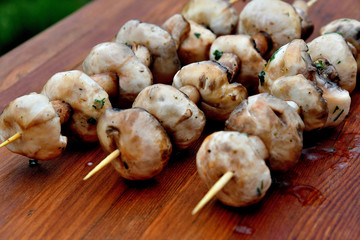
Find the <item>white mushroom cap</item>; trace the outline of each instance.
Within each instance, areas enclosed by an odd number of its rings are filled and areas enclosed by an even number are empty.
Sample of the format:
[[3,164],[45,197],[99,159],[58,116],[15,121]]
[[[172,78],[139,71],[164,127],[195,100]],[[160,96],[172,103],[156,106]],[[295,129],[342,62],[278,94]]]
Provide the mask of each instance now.
[[312,74],[316,69],[313,65],[311,58],[307,52],[309,48],[303,40],[298,39],[294,40],[278,49],[272,56],[269,60],[263,72],[259,75],[260,79],[260,83],[259,88],[260,92],[267,92],[273,83],[279,78],[285,76],[293,76],[298,74],[302,74],[305,78],[309,79]]
[[337,83],[341,88],[345,89],[351,93],[355,89],[356,83],[357,63],[350,50],[344,38],[340,34],[334,33],[323,35],[316,38],[309,43],[308,44],[309,50],[308,52],[314,62],[320,59],[323,60],[327,60],[335,69],[338,75],[339,79]]
[[357,52],[357,56],[356,58],[358,67],[358,72],[360,72],[360,21],[354,19],[342,18],[333,21],[324,26],[320,29],[320,34],[323,35],[328,33],[335,32],[340,33],[346,40],[346,41],[350,43],[356,48]]
[[323,97],[326,101],[327,104],[328,114],[327,120],[324,127],[334,127],[340,124],[345,118],[349,112],[351,103],[351,99],[350,95],[348,91],[341,88],[337,85],[320,76],[319,74],[315,74],[315,80],[316,84],[322,89],[323,93]]
[[300,158],[303,145],[303,134],[304,124],[297,111],[286,102],[280,99],[266,93],[251,96],[240,104],[231,114],[226,122],[226,130],[237,131],[257,136],[263,141],[269,152],[270,157],[269,158],[270,168],[273,170],[282,171],[286,171],[294,167]]
[[121,105],[126,105],[129,101],[131,104],[139,92],[147,86],[152,85],[152,75],[148,67],[141,62],[134,54],[132,50],[126,45],[114,42],[106,42],[95,45],[85,59],[82,65],[84,72],[89,75],[97,74],[107,72],[111,72],[116,73],[119,79],[119,101]]
[[67,145],[67,138],[61,135],[61,128],[60,119],[46,96],[34,93],[17,98],[9,103],[0,116],[0,139],[3,141],[17,133],[21,133],[21,138],[5,146],[12,152],[23,155],[29,158],[33,158],[39,160],[49,160],[60,155]]
[[215,53],[232,53],[238,56],[241,62],[241,66],[239,76],[239,82],[245,86],[245,87],[256,86],[258,85],[258,75],[264,68],[266,62],[262,57],[257,51],[254,46],[253,41],[250,36],[244,35],[228,35],[219,37],[214,41],[210,49],[210,60],[218,60],[218,55]]
[[116,36],[116,42],[122,43],[128,45],[142,45],[149,49],[152,55],[152,60],[153,62],[150,68],[154,78],[154,83],[170,83],[174,75],[180,68],[181,64],[177,54],[177,50],[175,42],[169,32],[154,24],[147,23],[143,23],[137,20],[130,20],[122,26]]
[[229,83],[229,75],[227,69],[216,62],[210,61],[203,61],[205,62],[194,63],[184,66],[175,76],[173,82],[173,86],[179,89],[188,84],[197,88],[201,96],[200,107],[205,113],[207,117],[214,120],[225,121],[236,106],[240,104],[243,100],[247,98],[247,91],[245,87],[238,83]]
[[41,93],[46,96],[51,100],[62,100],[70,104],[73,110],[73,114],[67,126],[70,128],[71,134],[79,138],[85,142],[96,142],[98,139],[96,131],[96,125],[98,119],[105,109],[111,107],[111,104],[108,97],[108,94],[93,80],[89,76],[82,72],[77,70],[57,73],[50,78],[43,88]]
[[281,77],[276,80],[272,86],[269,92],[270,93],[279,98],[288,101],[292,101],[296,103],[301,110],[301,115],[305,124],[305,130],[308,131],[325,127],[326,122],[328,117],[328,110],[327,103],[324,97],[321,89],[317,86],[315,82],[310,81],[301,74],[297,74],[299,75]]
[[259,92],[267,92],[281,99],[288,101],[293,101],[297,103],[302,111],[302,115],[305,126],[305,130],[308,131],[324,127],[328,114],[325,100],[322,96],[322,91],[315,83],[311,81],[316,70],[309,54],[307,53],[308,47],[304,41],[299,39],[291,42],[278,49],[269,60],[263,72],[261,72],[259,76],[260,79]]
[[235,9],[228,1],[224,0],[189,0],[184,6],[181,13],[186,19],[191,20],[204,25],[208,27],[217,35],[225,35],[230,34],[233,32],[237,25],[239,17]]
[[205,139],[197,153],[196,160],[198,172],[201,178],[209,188],[214,185],[217,180],[224,174],[229,171],[235,173],[232,178],[216,196],[222,202],[227,205],[238,207],[247,206],[255,203],[261,200],[265,195],[271,184],[271,180],[270,171],[266,165],[264,159],[268,154],[265,146],[259,138],[255,136],[249,136],[243,133],[227,131],[220,131],[210,135]]
[[178,54],[182,64],[184,65],[196,62],[202,61],[209,60],[209,51],[212,44],[216,38],[216,35],[209,30],[203,26],[189,19],[190,27],[191,25],[191,30],[188,37],[181,43],[178,50]]
[[172,146],[169,137],[159,122],[149,113],[142,109],[136,108],[124,110],[120,110],[108,108],[100,118],[97,127],[97,131],[102,148],[108,153],[110,153],[119,148],[120,152],[120,156],[111,162],[115,168],[120,174],[124,178],[132,180],[142,180],[151,178],[160,173],[167,163],[170,157],[172,150]]
[[268,55],[270,56],[279,48],[292,40],[301,38],[301,25],[300,18],[295,9],[288,3],[278,0],[253,0],[246,5],[240,14],[240,17],[238,27],[238,33],[247,34],[253,36],[262,30],[271,36],[273,44],[273,48]]
[[162,84],[155,84],[148,87],[141,91],[133,103],[133,107],[137,107],[145,109],[150,113],[160,122],[172,139],[174,144],[180,149],[184,149],[188,147],[199,138],[205,125],[205,115],[186,95],[177,89],[171,86]]

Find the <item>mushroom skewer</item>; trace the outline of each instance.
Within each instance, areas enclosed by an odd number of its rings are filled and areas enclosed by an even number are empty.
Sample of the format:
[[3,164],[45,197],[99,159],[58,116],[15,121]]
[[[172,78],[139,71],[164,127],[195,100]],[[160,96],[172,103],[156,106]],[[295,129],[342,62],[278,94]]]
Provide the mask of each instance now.
[[0,148],[5,146],[17,140],[17,139],[21,138],[21,132],[20,134],[19,132],[15,134],[6,140],[2,143],[0,144]]
[[[208,136],[201,145],[196,156],[196,162],[199,175],[208,187],[213,186],[210,190],[194,209],[191,214],[196,214],[215,194],[221,202],[227,205],[237,207],[251,205],[261,200],[265,195],[271,184],[270,170],[266,165],[264,160],[268,157],[268,152],[264,144],[259,137],[246,134],[234,131],[219,131]],[[219,176],[223,176],[219,180]]]
[[166,132],[159,122],[151,114],[144,110],[139,108],[134,108],[123,110],[108,108],[99,120],[97,130],[100,144],[106,153],[110,153],[107,157],[98,164],[83,180],[86,180],[109,163],[111,163],[123,178],[131,180],[142,180],[151,178],[160,173],[169,160],[172,150],[172,144]]
[[[117,171],[125,178],[132,180],[139,180],[151,178],[160,172],[169,160],[172,149],[170,138],[178,149],[184,149],[192,145],[200,136],[205,125],[205,118],[204,114],[185,94],[173,87],[161,84],[156,84],[143,89],[134,101],[133,108],[121,111],[113,109],[107,109],[104,114],[99,120],[97,131],[100,143],[104,150],[111,154],[106,158],[87,175],[83,180],[87,179],[106,165],[111,162]],[[127,126],[131,123],[131,127]],[[115,148],[119,149],[114,151]]]
[[[48,160],[56,157],[62,153],[67,144],[67,137],[61,135],[61,119],[54,106],[47,97],[40,94],[33,93],[31,94],[22,96],[11,101],[0,116],[0,139],[5,140],[1,146],[5,146],[12,152],[31,158],[39,160]],[[45,132],[48,134],[43,134]]]

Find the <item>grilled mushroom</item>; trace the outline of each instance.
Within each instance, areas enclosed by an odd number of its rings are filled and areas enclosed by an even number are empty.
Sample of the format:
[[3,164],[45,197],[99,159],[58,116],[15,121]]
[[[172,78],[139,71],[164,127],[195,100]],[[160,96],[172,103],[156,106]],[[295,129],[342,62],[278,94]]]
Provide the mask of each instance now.
[[181,13],[186,19],[194,21],[207,27],[217,35],[225,35],[233,33],[237,25],[238,19],[238,15],[235,9],[228,1],[224,0],[189,0],[184,6]]
[[148,87],[141,91],[133,103],[133,107],[143,108],[153,115],[162,125],[171,138],[176,147],[181,150],[188,147],[199,138],[205,125],[205,117],[203,112],[183,93],[175,88],[174,87],[162,84],[155,84]]
[[265,58],[268,59],[277,49],[295,39],[306,38],[312,33],[312,28],[307,25],[311,24],[306,16],[305,12],[299,15],[298,11],[294,7],[287,3],[279,0],[272,0],[268,1],[258,0],[253,0],[247,4],[240,14],[240,17],[238,27],[238,33],[245,34],[252,36],[263,31],[270,35],[272,41],[273,47],[269,52]]
[[253,40],[250,36],[244,35],[228,35],[219,37],[214,41],[210,49],[210,60],[217,60],[223,64],[224,60],[221,59],[225,56],[224,53],[231,53],[235,55],[240,59],[241,63],[241,68],[239,68],[239,72],[238,81],[242,84],[247,88],[255,86],[258,86],[258,75],[263,69],[266,62],[255,48]]
[[189,85],[194,87],[198,90],[201,97],[200,103],[200,107],[208,118],[214,120],[225,121],[233,110],[239,104],[245,99],[247,98],[247,91],[245,87],[238,83],[229,83],[229,75],[227,69],[216,62],[210,61],[202,61],[204,62],[194,63],[184,66],[175,76],[173,82],[173,86],[179,89],[185,86]]
[[40,94],[33,93],[15,99],[6,107],[0,117],[0,139],[3,141],[16,134],[20,134],[20,138],[13,142],[6,145],[9,150],[15,153],[23,155],[29,158],[40,160],[48,160],[56,157],[61,154],[67,145],[67,138],[61,135],[61,127],[60,118],[57,114],[53,106],[47,97]]
[[[107,42],[105,43],[101,43],[92,48],[90,52],[83,62],[82,66],[85,73],[91,76],[95,74],[98,76],[102,73],[106,75],[110,73],[115,73],[117,77],[111,76],[111,75],[107,78],[97,82],[109,92],[114,91],[119,91],[119,106],[126,106],[131,105],[138,93],[146,87],[152,84],[152,75],[148,67],[136,57],[133,51],[126,45],[114,42]],[[115,83],[116,80],[119,83]]]
[[286,102],[280,99],[266,93],[251,96],[240,104],[231,114],[226,122],[226,130],[237,131],[257,136],[262,140],[269,152],[269,157],[270,169],[278,171],[286,171],[295,166],[300,157],[303,145],[303,135],[304,124],[297,111]]
[[96,82],[87,75],[82,72],[77,70],[57,73],[50,78],[43,88],[41,93],[49,98],[50,101],[57,100],[61,100],[69,104],[73,110],[73,114],[66,126],[72,135],[85,142],[96,142],[98,139],[96,131],[96,125],[98,119],[105,109],[111,107],[111,104],[109,100],[108,95]]
[[149,113],[143,109],[135,108],[123,110],[108,108],[100,118],[97,127],[97,131],[100,143],[105,152],[111,153],[117,149],[120,151],[119,156],[111,162],[120,175],[125,178],[131,180],[143,180],[151,178],[160,173],[169,160],[172,150],[172,146],[169,137],[159,122]]
[[155,83],[170,83],[174,75],[180,68],[180,62],[177,54],[177,50],[175,42],[170,33],[155,24],[145,23],[135,20],[130,20],[122,26],[116,36],[116,42],[128,45],[141,45],[146,47],[151,53],[152,62],[150,69],[153,75]]
[[342,18],[333,21],[324,26],[320,29],[320,34],[324,35],[325,34],[329,33],[334,32],[341,34],[345,39],[348,43],[352,51],[357,62],[357,70],[359,74],[360,72],[360,21],[354,19]]
[[309,43],[308,44],[309,49],[308,53],[309,53],[312,59],[316,64],[319,70],[323,76],[351,93],[355,88],[356,84],[357,64],[355,59],[344,38],[340,34],[334,33],[323,35],[316,38]]
[[263,142],[257,137],[238,132],[228,131],[220,131],[212,134],[205,139],[198,151],[196,158],[198,172],[201,178],[205,183],[209,187],[213,186],[221,176],[229,172],[233,173],[233,176],[227,184],[217,193],[216,197],[223,203],[230,206],[239,207],[251,205],[261,200],[265,195],[271,184],[270,170],[266,165],[264,160],[268,157],[268,152]]

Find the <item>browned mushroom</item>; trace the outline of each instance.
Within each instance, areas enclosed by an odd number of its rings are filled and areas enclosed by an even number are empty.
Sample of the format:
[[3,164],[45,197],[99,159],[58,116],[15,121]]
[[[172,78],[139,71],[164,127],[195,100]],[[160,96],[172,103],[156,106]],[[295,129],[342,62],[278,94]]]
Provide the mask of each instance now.
[[153,75],[155,83],[170,83],[174,75],[180,68],[180,62],[177,54],[177,50],[175,42],[170,33],[155,24],[145,23],[135,20],[130,20],[122,26],[116,36],[116,42],[128,45],[141,45],[147,48],[151,52],[152,64],[149,66]]
[[189,85],[195,87],[198,91],[201,97],[200,103],[200,107],[204,112],[207,118],[220,121],[225,121],[238,104],[240,104],[243,100],[247,98],[247,91],[245,87],[238,83],[229,83],[229,75],[227,69],[216,62],[210,61],[204,61],[202,62],[194,63],[184,66],[175,76],[173,82],[173,86],[179,89]]
[[343,18],[339,19],[337,19],[331,22],[324,26],[320,29],[320,34],[324,35],[330,33],[335,32],[340,34],[344,37],[352,51],[357,62],[357,70],[359,74],[360,72],[360,21],[355,19]]
[[57,114],[54,108],[47,97],[40,94],[33,93],[15,99],[6,107],[0,117],[0,139],[4,141],[14,135],[18,136],[16,140],[6,145],[9,150],[15,153],[23,155],[29,158],[33,158],[39,160],[48,160],[56,157],[60,155],[67,145],[67,138],[61,135],[61,127],[60,118]]
[[92,78],[82,72],[77,70],[57,73],[50,78],[44,86],[41,93],[49,98],[50,101],[57,100],[61,100],[69,104],[74,112],[65,127],[71,134],[71,135],[85,142],[96,142],[98,139],[96,131],[96,125],[98,119],[105,109],[111,107],[111,104],[109,100],[108,95]]
[[152,74],[149,69],[141,60],[137,58],[132,50],[126,45],[114,42],[104,42],[106,43],[101,43],[92,48],[90,52],[83,62],[82,65],[84,72],[90,76],[110,94],[114,97],[118,94],[118,104],[123,107],[131,105],[138,93],[147,86],[151,85],[153,83]]
[[174,87],[162,84],[155,84],[148,87],[141,91],[133,103],[133,107],[143,108],[153,115],[162,125],[171,138],[176,147],[181,150],[189,147],[195,141],[199,138],[205,125],[205,115],[186,95]]
[[184,6],[181,13],[186,19],[194,21],[198,23],[206,26],[212,30],[216,35],[225,35],[233,33],[237,25],[238,19],[239,17],[236,10],[228,1],[224,0],[189,0]]
[[277,49],[293,40],[302,38],[305,39],[312,33],[313,25],[306,15],[305,11],[298,9],[287,3],[279,0],[264,1],[260,0],[253,0],[247,4],[240,14],[240,17],[238,27],[238,33],[254,36],[260,32],[265,32],[270,35],[273,46],[265,58],[268,59]]
[[172,146],[169,138],[163,127],[153,116],[143,109],[135,108],[123,110],[108,108],[100,118],[98,123],[97,130],[99,141],[104,151],[110,154],[115,152],[117,157],[110,160],[112,164],[122,177],[131,180],[143,180],[151,178],[160,173],[169,160],[172,150]]
[[196,156],[196,160],[198,172],[201,178],[208,187],[220,185],[214,189],[212,188],[209,192],[193,211],[194,215],[214,194],[224,204],[236,207],[248,206],[261,200],[265,195],[271,184],[270,170],[266,165],[264,160],[267,158],[268,154],[267,150],[263,142],[257,137],[238,132],[226,131],[220,131],[209,135],[204,141],[200,147]]
[[287,171],[296,165],[300,158],[303,145],[303,134],[304,124],[296,109],[292,108],[287,102],[268,94],[265,93],[251,96],[240,104],[231,114],[226,122],[226,130],[237,131],[257,136],[263,141],[269,152],[269,157],[270,169],[278,171]]

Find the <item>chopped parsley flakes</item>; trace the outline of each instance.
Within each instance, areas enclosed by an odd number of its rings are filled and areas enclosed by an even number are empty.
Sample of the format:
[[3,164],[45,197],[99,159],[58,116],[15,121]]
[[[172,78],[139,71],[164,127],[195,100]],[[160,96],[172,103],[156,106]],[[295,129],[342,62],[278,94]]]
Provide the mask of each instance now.
[[218,50],[215,50],[213,53],[214,57],[215,55],[215,60],[219,60],[223,54],[224,53]]
[[94,105],[91,106],[94,107],[96,109],[102,109],[105,103],[105,98],[104,98],[100,100],[99,99],[95,99],[94,101]]

